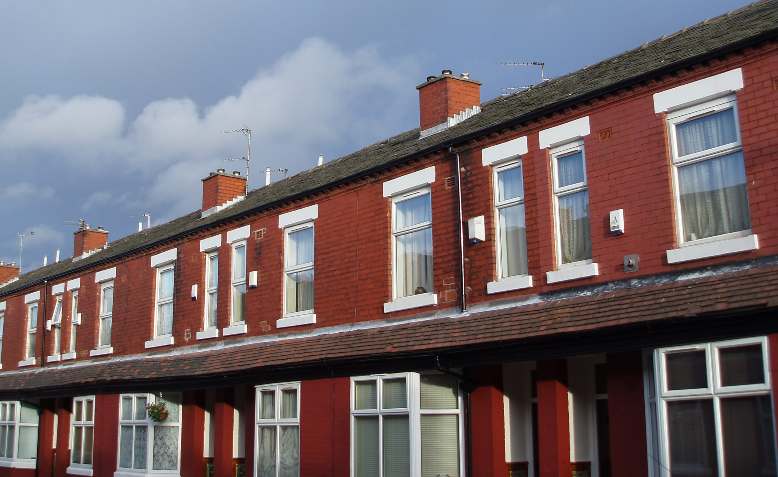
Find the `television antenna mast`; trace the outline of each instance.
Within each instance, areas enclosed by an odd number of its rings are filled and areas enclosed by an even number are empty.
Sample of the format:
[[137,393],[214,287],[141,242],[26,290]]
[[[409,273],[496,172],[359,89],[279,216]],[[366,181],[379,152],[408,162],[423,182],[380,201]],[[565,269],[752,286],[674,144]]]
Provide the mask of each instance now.
[[[541,61],[505,61],[499,63],[503,66],[510,67],[522,67],[539,68],[540,76],[540,83],[548,81],[552,78],[545,77],[545,63]],[[517,87],[508,87],[502,89],[502,94],[505,96],[509,95],[532,88],[534,84],[530,85],[525,85]]]
[[242,134],[246,137],[247,143],[247,151],[245,156],[238,159],[226,159],[232,161],[237,160],[241,160],[245,161],[246,175],[246,192],[247,194],[249,189],[251,154],[251,150],[252,130],[245,126],[243,128],[231,130],[226,130],[223,132],[229,134],[234,133],[238,133]]
[[18,233],[17,236],[19,240],[19,270],[21,274],[22,268],[22,263],[24,243],[25,238],[29,237],[31,240],[35,235],[35,230],[31,230],[27,232]]

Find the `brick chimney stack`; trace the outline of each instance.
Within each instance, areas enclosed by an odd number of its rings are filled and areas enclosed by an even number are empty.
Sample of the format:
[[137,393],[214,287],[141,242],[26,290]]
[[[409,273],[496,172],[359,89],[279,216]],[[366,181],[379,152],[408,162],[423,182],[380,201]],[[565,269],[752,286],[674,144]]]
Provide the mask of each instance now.
[[470,79],[468,74],[464,73],[458,76],[454,75],[451,70],[443,70],[440,76],[429,76],[424,83],[418,85],[420,108],[420,129],[424,131],[448,122],[448,119],[471,108],[480,107],[480,82]]
[[243,176],[238,171],[234,171],[230,174],[226,173],[224,169],[220,169],[215,172],[210,173],[210,175],[202,180],[203,184],[202,207],[201,211],[205,212],[213,208],[224,204],[229,201],[242,196],[246,195],[247,179]]
[[107,245],[109,233],[101,227],[92,230],[86,222],[82,221],[78,229],[74,234],[74,257],[82,256],[85,253],[94,251],[102,248]]
[[20,270],[19,266],[14,263],[5,263],[0,261],[0,284],[5,283],[19,276]]

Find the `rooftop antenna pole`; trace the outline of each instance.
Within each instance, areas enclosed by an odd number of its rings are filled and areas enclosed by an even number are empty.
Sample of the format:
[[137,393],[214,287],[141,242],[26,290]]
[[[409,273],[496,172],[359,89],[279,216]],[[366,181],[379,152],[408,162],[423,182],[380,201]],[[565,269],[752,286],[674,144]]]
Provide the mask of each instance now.
[[20,233],[16,234],[19,240],[19,266],[20,274],[22,271],[22,264],[23,254],[24,240],[26,236],[32,237],[36,234],[33,230],[28,232]]
[[[499,63],[503,66],[512,67],[538,67],[540,70],[540,82],[542,83],[550,80],[550,78],[545,77],[544,67],[545,69],[545,63],[541,61],[505,61]],[[535,85],[526,85],[526,86],[503,88],[503,95],[509,95],[518,91],[522,91],[530,88]]]
[[240,158],[246,161],[246,194],[248,194],[250,177],[251,150],[252,130],[244,126],[243,128],[232,130],[227,130],[223,132],[228,133],[241,133],[246,137],[247,141],[247,152],[245,158]]

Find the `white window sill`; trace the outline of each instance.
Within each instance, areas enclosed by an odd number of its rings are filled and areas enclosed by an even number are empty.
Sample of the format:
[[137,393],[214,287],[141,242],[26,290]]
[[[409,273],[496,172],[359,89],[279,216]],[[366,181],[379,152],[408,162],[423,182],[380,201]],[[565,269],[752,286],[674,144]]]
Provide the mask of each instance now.
[[531,275],[520,275],[505,278],[487,283],[487,293],[492,294],[529,288],[533,287],[533,279]]
[[247,334],[247,326],[245,322],[238,322],[240,323],[235,323],[227,327],[223,328],[222,333],[223,336],[230,336],[242,334]]
[[196,334],[196,339],[201,340],[210,339],[219,337],[219,332],[218,328],[210,328],[203,331],[198,331]]
[[58,362],[61,360],[61,355],[57,354],[58,355],[51,355],[47,357],[47,363]]
[[160,347],[174,345],[174,340],[173,336],[162,336],[145,342],[144,346],[146,350],[147,349]]
[[577,265],[564,267],[558,270],[546,272],[547,278],[547,283],[550,284],[574,280],[597,276],[599,272],[597,263],[585,263]]
[[677,249],[667,250],[667,259],[669,264],[679,263],[731,254],[755,250],[759,249],[758,236],[753,234],[742,237],[738,237],[696,244],[691,242]]
[[113,475],[115,477],[180,477],[180,473],[175,471],[155,471],[152,473],[144,471],[122,470],[116,470]]
[[61,355],[61,359],[62,361],[71,360],[76,358],[76,352],[70,352]]
[[0,459],[0,467],[12,468],[25,469],[36,469],[36,460],[26,460]]
[[391,302],[385,303],[384,306],[384,313],[388,313],[410,309],[434,305],[437,305],[437,294],[431,293],[426,293],[397,298]]
[[312,313],[304,313],[304,314],[289,316],[280,319],[276,321],[277,328],[282,328],[316,323],[316,314]]
[[111,354],[113,353],[113,347],[111,346],[104,346],[106,347],[101,347],[96,349],[90,350],[89,355],[91,356],[89,357],[101,356]]
[[79,467],[69,466],[66,470],[66,474],[84,476],[93,476],[93,469],[90,467]]
[[32,357],[34,358],[29,358],[18,362],[18,367],[34,366],[36,363],[36,358]]

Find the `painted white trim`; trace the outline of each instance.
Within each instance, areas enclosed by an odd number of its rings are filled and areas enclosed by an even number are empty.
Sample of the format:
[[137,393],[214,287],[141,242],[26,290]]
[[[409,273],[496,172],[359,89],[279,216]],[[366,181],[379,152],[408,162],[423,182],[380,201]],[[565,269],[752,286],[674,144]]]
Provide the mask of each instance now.
[[277,320],[276,324],[277,328],[282,328],[316,323],[316,313],[304,313],[306,314],[295,315],[282,318]]
[[174,248],[151,256],[150,261],[151,267],[157,267],[175,261],[177,258],[177,250],[178,249]]
[[90,351],[89,353],[90,357],[101,356],[111,354],[113,353],[113,349],[112,345],[107,347],[103,347],[91,350]]
[[221,241],[222,239],[221,234],[219,234],[200,240],[200,252],[210,251],[217,248],[221,246]]
[[26,305],[27,304],[32,303],[40,300],[40,293],[41,292],[37,291],[25,295],[24,301]]
[[443,122],[420,131],[420,140],[431,135],[436,134],[456,125],[473,116],[481,112],[480,105],[475,105],[473,106],[453,115],[449,117]]
[[58,362],[61,360],[61,355],[59,354],[54,354],[56,355],[51,355],[47,357],[46,361],[47,363]]
[[730,94],[743,89],[744,85],[742,72],[742,68],[732,70],[659,92],[653,95],[654,109],[656,113],[666,112],[698,102],[710,99],[722,95]]
[[90,467],[74,467],[72,465],[66,468],[66,474],[84,476],[93,476],[93,469]]
[[688,241],[686,245],[676,249],[667,250],[667,259],[669,264],[673,264],[713,257],[756,250],[760,247],[757,234],[751,234],[746,236],[706,242],[697,244]]
[[247,324],[244,322],[238,322],[240,323],[235,323],[229,326],[222,329],[222,335],[226,337],[227,336],[231,336],[236,335],[243,334],[247,333]]
[[172,335],[168,336],[163,336],[155,338],[151,340],[146,341],[144,344],[145,349],[147,349],[165,346],[174,345],[174,339]]
[[220,205],[215,206],[201,212],[201,218],[204,218],[228,208],[245,199],[245,195],[241,195],[230,200]]
[[6,309],[6,302],[4,301],[2,302],[0,302],[0,312],[5,311]]
[[521,137],[482,149],[482,164],[485,166],[493,165],[502,161],[516,158],[518,156],[522,156],[528,153],[527,136],[521,136]]
[[18,362],[18,367],[21,367],[32,366],[36,364],[36,359],[37,358],[33,357]]
[[68,280],[67,283],[67,291],[71,291],[76,290],[80,288],[80,278],[75,278],[77,279]]
[[219,332],[218,328],[209,328],[209,329],[201,331],[196,332],[196,340],[202,340],[209,339],[219,337]]
[[294,225],[314,220],[318,218],[318,203],[310,206],[281,214],[278,218],[278,227],[281,229]]
[[74,351],[66,353],[65,353],[61,355],[61,359],[62,361],[71,360],[76,358],[76,352]]
[[65,283],[61,283],[56,285],[52,286],[51,292],[52,296],[57,296],[55,295],[63,294],[65,290]]
[[248,239],[250,235],[250,225],[246,225],[241,227],[231,230],[227,232],[226,239],[227,243],[233,243],[237,241],[244,240]]
[[27,469],[37,469],[37,461],[34,459],[0,459],[0,467],[10,468]]
[[384,313],[388,313],[410,309],[434,305],[437,305],[438,301],[437,293],[423,293],[404,297],[400,297],[390,302],[384,304]]
[[530,275],[520,275],[516,276],[508,277],[496,281],[488,282],[487,285],[487,293],[492,294],[515,290],[530,288],[533,286],[533,277]]
[[547,283],[551,284],[561,282],[591,277],[599,275],[598,264],[596,263],[586,263],[572,266],[565,266],[558,270],[546,272],[547,278]]
[[[126,469],[121,469],[123,470],[118,470],[113,473],[113,477],[180,477],[180,471],[154,471],[150,472],[144,471],[134,471]],[[179,431],[179,437],[180,433],[181,424],[178,425]],[[180,450],[179,452],[179,467],[180,465]]]
[[435,173],[435,166],[431,166],[426,168],[392,179],[383,183],[383,197],[389,197],[421,187],[435,182],[436,178]]
[[586,116],[581,118],[546,129],[540,131],[539,136],[540,148],[544,149],[574,140],[579,139],[590,134],[590,126],[589,117]]
[[109,269],[99,271],[95,273],[95,283],[100,283],[111,280],[115,279],[116,275],[116,268],[114,267]]

